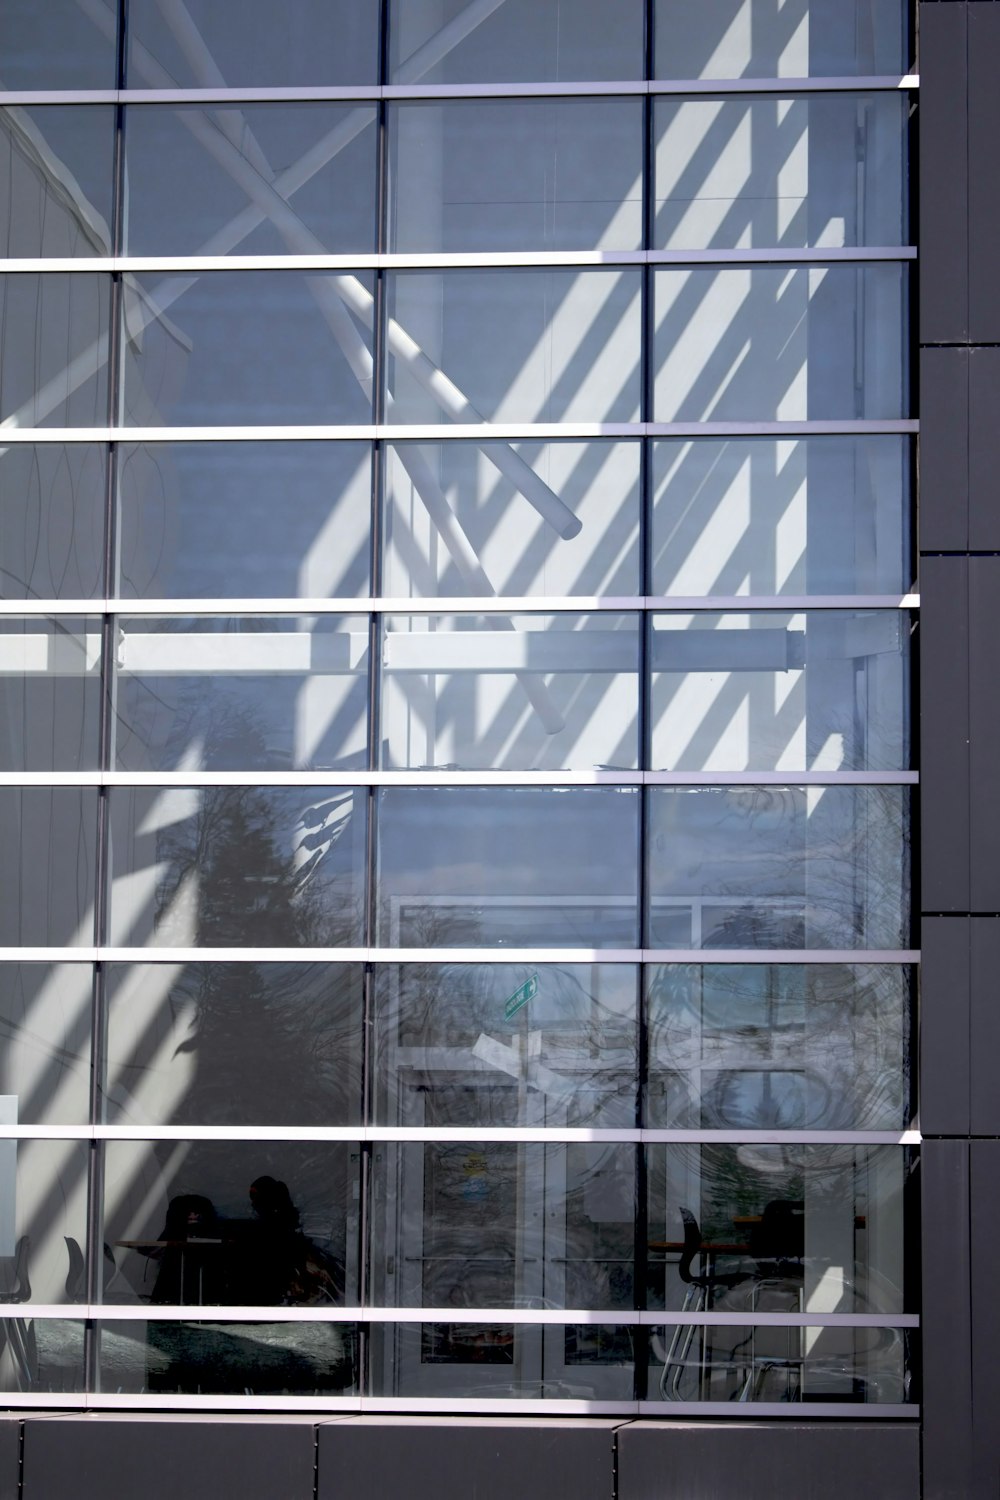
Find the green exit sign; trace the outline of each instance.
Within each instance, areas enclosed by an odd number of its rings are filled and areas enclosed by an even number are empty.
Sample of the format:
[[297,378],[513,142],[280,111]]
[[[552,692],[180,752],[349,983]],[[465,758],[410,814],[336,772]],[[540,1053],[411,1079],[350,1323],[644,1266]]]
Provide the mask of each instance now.
[[538,975],[533,974],[509,997],[504,1006],[504,1013],[505,1019],[510,1019],[531,1000],[537,995],[539,986]]

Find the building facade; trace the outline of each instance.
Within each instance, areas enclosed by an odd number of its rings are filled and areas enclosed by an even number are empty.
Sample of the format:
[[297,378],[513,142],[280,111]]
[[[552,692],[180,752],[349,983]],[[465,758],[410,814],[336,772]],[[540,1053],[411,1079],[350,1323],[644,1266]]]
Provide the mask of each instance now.
[[[259,0],[6,0],[1,12],[0,691],[3,695],[0,1124],[0,1493],[23,1496],[216,1494],[465,1493],[572,1489],[627,1500],[793,1494],[993,1496],[999,1474],[989,1418],[994,1140],[989,983],[994,924],[991,483],[997,308],[984,247],[997,191],[988,172],[994,5],[858,0],[296,0],[280,10]],[[916,858],[917,555],[924,596],[922,861]],[[918,49],[922,86],[919,328],[915,245]],[[922,906],[926,975],[917,1016],[918,921]],[[922,383],[919,534],[916,389]]]

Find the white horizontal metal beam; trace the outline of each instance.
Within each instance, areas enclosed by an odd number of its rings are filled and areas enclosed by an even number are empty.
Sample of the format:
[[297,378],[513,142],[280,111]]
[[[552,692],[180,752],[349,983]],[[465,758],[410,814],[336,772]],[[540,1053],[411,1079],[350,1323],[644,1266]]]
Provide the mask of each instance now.
[[0,107],[52,104],[206,104],[344,102],[495,98],[537,98],[672,95],[784,94],[790,96],[802,93],[913,91],[919,89],[919,74],[909,74],[750,78],[630,80],[528,83],[407,84],[338,86],[80,89],[50,90],[40,89],[0,91]]
[[0,426],[0,448],[17,444],[109,443],[152,444],[183,442],[288,441],[479,442],[529,442],[568,439],[586,441],[602,438],[636,439],[645,437],[706,438],[767,436],[786,437],[916,434],[920,427],[916,419],[848,419],[836,420],[719,422],[651,422],[475,423],[311,425],[109,427],[98,426],[79,428]]
[[74,1304],[0,1304],[0,1319],[38,1318],[44,1321],[161,1322],[210,1323],[266,1322],[276,1324],[418,1324],[444,1322],[463,1325],[572,1326],[640,1326],[860,1328],[919,1328],[918,1314],[857,1314],[806,1312],[723,1312],[691,1313],[657,1310],[519,1308],[340,1306],[325,1305],[295,1306],[166,1305],[141,1302],[133,1304],[78,1303]]
[[730,772],[704,771],[526,771],[522,772],[424,770],[316,771],[163,771],[0,772],[0,787],[139,787],[146,788],[230,786],[273,787],[413,787],[446,789],[450,787],[611,787],[674,786],[714,788],[725,786],[906,786],[919,784],[920,773],[912,770],[886,771],[803,771],[799,770]]
[[419,1127],[370,1125],[323,1127],[156,1125],[37,1125],[0,1123],[0,1140],[121,1141],[286,1141],[333,1143],[394,1143],[409,1144],[481,1142],[515,1144],[615,1144],[650,1145],[713,1144],[848,1145],[858,1147],[914,1147],[922,1144],[920,1130],[740,1130],[510,1126]]
[[898,594],[790,595],[666,596],[658,595],[608,596],[478,596],[331,598],[299,597],[272,598],[236,597],[228,598],[160,599],[101,598],[83,599],[0,599],[0,617],[71,616],[83,617],[107,614],[122,618],[287,615],[295,617],[315,614],[433,616],[460,614],[494,617],[498,615],[651,611],[662,613],[740,613],[767,611],[784,614],[826,610],[913,610],[920,607],[919,593]]
[[701,966],[738,965],[911,965],[920,961],[920,949],[775,950],[771,949],[564,948],[350,947],[273,948],[263,947],[139,947],[82,945],[75,947],[44,946],[0,947],[0,962],[37,963],[124,963],[133,964],[234,963],[278,963],[289,964],[342,963],[447,965],[452,964],[680,964]]
[[420,1398],[416,1397],[245,1395],[178,1395],[158,1393],[59,1393],[18,1392],[10,1394],[8,1408],[100,1411],[215,1412],[386,1414],[630,1417],[647,1415],[684,1417],[686,1413],[749,1421],[765,1417],[843,1417],[848,1413],[852,1421],[862,1419],[919,1418],[920,1405],[871,1402],[808,1402],[808,1408],[770,1401],[726,1402],[608,1401],[548,1398]]
[[295,271],[304,272],[380,270],[426,270],[536,268],[566,269],[658,265],[668,266],[802,264],[877,263],[916,260],[916,246],[859,246],[837,247],[634,250],[595,249],[589,250],[501,252],[454,252],[254,255],[250,254],[165,256],[161,255],[83,255],[0,259],[0,274],[150,273],[169,274],[202,274],[223,271]]

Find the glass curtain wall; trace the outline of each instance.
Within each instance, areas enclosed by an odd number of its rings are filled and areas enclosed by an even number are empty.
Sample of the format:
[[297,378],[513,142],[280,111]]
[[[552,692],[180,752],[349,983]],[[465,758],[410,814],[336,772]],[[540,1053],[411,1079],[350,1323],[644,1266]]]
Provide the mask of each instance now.
[[0,700],[0,1388],[22,1404],[292,1407],[656,1413],[813,1410],[913,1414],[919,1337],[910,1223],[915,1189],[910,835],[914,790],[908,289],[909,16],[901,0],[295,0],[7,1],[0,91]]

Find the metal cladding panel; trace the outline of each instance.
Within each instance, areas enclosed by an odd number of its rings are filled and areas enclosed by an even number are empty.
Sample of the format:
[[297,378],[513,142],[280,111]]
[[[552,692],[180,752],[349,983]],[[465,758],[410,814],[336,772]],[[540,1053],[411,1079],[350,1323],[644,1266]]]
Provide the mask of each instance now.
[[924,1139],[921,1155],[922,1197],[922,1271],[923,1293],[921,1336],[923,1376],[923,1500],[970,1500],[973,1495],[972,1430],[973,1393],[971,1372],[972,1348],[970,1253],[970,1191],[969,1142]]
[[970,1008],[970,1072],[969,1133],[978,1136],[1000,1135],[1000,1090],[997,1078],[998,1059],[1000,1055],[1000,1005],[998,1001],[998,981],[1000,977],[1000,917],[973,917],[971,921]]
[[997,169],[997,142],[1000,137],[1000,89],[996,86],[1000,65],[1000,8],[990,0],[979,0],[968,5],[968,168],[969,339],[975,343],[1000,341],[1000,287],[997,276],[997,246],[1000,235],[1000,173]]
[[923,911],[930,912],[970,912],[969,701],[969,559],[962,557],[930,557],[922,560],[920,657],[921,661],[921,870]]
[[920,355],[921,406],[919,541],[921,550],[961,552],[969,548],[969,350],[957,348],[924,348]]
[[0,1500],[20,1500],[20,1454],[21,1422],[17,1416],[5,1416],[0,1421]]
[[970,843],[970,911],[982,913],[1000,913],[1000,690],[1000,556],[973,556],[969,561],[969,747]]
[[921,202],[920,209],[921,280],[920,287],[920,339],[929,343],[964,342],[969,334],[968,252],[968,207],[969,185],[966,95],[967,85],[967,4],[922,3],[919,7],[921,86],[919,109]]
[[920,1500],[919,1434],[917,1424],[860,1423],[696,1424],[639,1422],[619,1430],[617,1500],[774,1500],[774,1496],[794,1496],[796,1500],[841,1500],[847,1495],[893,1500]]
[[919,1089],[921,1128],[928,1135],[968,1135],[970,1123],[970,918],[959,915],[925,918],[922,924],[920,980],[920,1044]]
[[614,1423],[583,1423],[540,1420],[507,1422],[428,1418],[410,1422],[387,1422],[366,1418],[320,1426],[319,1432],[317,1500],[388,1500],[397,1495],[409,1500],[496,1500],[553,1500],[553,1496],[572,1496],[574,1500],[610,1500],[614,1492]]
[[24,1420],[23,1487],[21,1500],[181,1500],[218,1500],[222,1495],[254,1500],[314,1500],[315,1429],[312,1424],[261,1418],[232,1419],[218,1416],[204,1419],[127,1417],[29,1418]]
[[1000,1367],[996,1358],[1000,1337],[1000,1299],[997,1295],[998,1247],[1000,1243],[1000,1141],[974,1141],[970,1148],[972,1358],[973,1416],[973,1500],[993,1500],[1000,1492],[1000,1428],[997,1421],[1000,1410]]
[[[991,551],[1000,550],[1000,414],[1000,349],[975,348],[968,353],[968,458],[967,469],[969,513],[968,546],[971,551]],[[950,353],[959,351],[932,351],[936,353]]]

